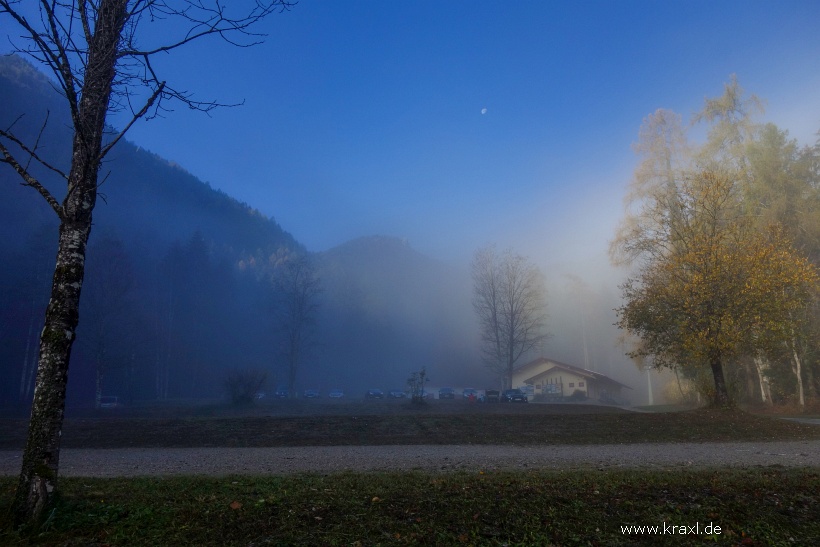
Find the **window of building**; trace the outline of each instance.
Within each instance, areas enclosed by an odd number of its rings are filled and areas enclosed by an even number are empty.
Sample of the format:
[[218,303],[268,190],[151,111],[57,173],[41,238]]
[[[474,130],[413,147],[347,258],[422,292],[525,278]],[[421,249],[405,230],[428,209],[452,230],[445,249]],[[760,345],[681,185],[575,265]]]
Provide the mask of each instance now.
[[573,388],[575,386],[574,382],[571,382],[568,384],[570,388]]
[[579,382],[579,387],[584,387],[584,384],[586,383],[582,382]]

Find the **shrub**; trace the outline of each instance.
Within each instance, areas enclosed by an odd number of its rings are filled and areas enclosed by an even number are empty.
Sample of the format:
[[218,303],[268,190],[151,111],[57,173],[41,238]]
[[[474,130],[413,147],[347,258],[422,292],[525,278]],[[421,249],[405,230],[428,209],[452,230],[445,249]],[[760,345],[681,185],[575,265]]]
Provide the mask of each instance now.
[[583,401],[587,399],[587,395],[584,391],[576,389],[568,398],[568,400],[575,402],[576,401]]
[[425,382],[429,380],[426,375],[426,367],[424,367],[419,371],[413,372],[407,382],[408,387],[411,395],[411,402],[417,404],[423,403],[425,398],[424,387]]
[[268,374],[262,370],[254,369],[236,369],[229,372],[224,384],[232,404],[239,406],[253,404],[266,380]]

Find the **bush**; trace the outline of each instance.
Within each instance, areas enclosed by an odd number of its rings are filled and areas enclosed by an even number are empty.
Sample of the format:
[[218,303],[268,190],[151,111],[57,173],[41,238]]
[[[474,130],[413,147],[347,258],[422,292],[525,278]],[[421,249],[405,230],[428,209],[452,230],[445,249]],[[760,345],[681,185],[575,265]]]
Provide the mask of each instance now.
[[268,374],[262,370],[254,369],[245,369],[241,370],[232,370],[228,375],[224,384],[232,404],[239,406],[249,405],[253,404],[266,380]]
[[587,399],[587,395],[584,391],[576,389],[568,398],[568,400],[574,402],[583,401]]
[[424,403],[425,396],[424,389],[425,382],[430,380],[426,376],[426,367],[423,367],[419,372],[413,372],[407,382],[408,387],[411,395],[411,402],[415,404],[420,404]]

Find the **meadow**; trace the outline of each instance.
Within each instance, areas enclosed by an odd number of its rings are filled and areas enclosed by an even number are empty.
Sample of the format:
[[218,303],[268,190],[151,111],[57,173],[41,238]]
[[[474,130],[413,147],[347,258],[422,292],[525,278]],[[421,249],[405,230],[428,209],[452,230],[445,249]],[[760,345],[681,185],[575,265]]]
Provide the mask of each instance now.
[[[515,472],[478,469],[444,473],[390,472],[248,476],[109,479],[62,478],[59,502],[39,529],[13,529],[6,514],[0,529],[0,545],[659,545],[820,545],[820,469],[771,466],[743,468],[619,469],[555,469]],[[594,405],[482,405],[437,401],[419,408],[402,401],[351,401],[335,405],[326,402],[284,401],[241,410],[215,405],[171,409],[135,408],[113,413],[76,413],[65,422],[64,447],[301,446],[348,444],[360,445],[475,444],[534,445],[799,440],[820,438],[820,427],[734,410],[697,410],[659,413],[635,412]],[[0,449],[20,448],[25,428],[23,419],[0,419]],[[12,476],[0,478],[0,505],[8,507],[16,481]]]

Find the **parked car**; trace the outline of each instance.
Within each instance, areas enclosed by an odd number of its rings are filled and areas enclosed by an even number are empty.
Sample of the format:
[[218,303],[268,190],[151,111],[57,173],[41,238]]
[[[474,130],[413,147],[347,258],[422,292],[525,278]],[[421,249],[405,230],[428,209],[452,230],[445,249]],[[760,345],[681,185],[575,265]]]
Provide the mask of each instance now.
[[100,396],[100,409],[109,409],[120,408],[124,406],[122,402],[120,401],[118,396]]
[[511,389],[505,390],[502,396],[502,402],[516,402],[527,403],[528,399],[525,393],[521,390],[516,388],[517,389]]
[[289,397],[289,391],[287,386],[279,386],[274,393],[274,398],[280,399],[284,399]]
[[478,400],[480,394],[479,390],[472,388],[465,388],[462,393],[463,399],[470,400],[471,398],[474,400]]
[[319,398],[320,394],[319,390],[315,389],[305,389],[303,393],[303,397],[306,398]]
[[487,402],[500,402],[500,391],[495,389],[485,389],[485,395],[484,400]]
[[339,389],[333,389],[328,393],[328,397],[331,398],[343,398],[344,394],[343,390]]
[[444,388],[439,389],[438,398],[441,399],[455,399],[455,389],[447,387],[442,387]]
[[387,395],[391,398],[405,398],[408,396],[407,395],[404,391],[400,390],[390,390]]
[[365,398],[368,399],[383,399],[384,397],[384,392],[380,389],[369,389],[366,393]]

